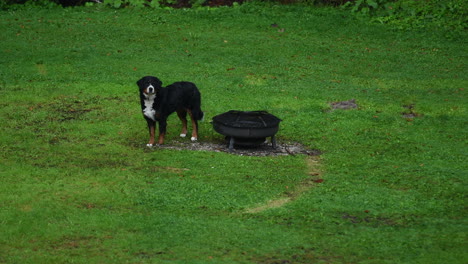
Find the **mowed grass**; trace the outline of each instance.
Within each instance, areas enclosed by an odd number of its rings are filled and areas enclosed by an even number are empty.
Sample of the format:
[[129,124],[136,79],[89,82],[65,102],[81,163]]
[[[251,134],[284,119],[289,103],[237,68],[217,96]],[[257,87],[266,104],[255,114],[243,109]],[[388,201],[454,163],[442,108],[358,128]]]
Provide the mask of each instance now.
[[[466,252],[466,86],[466,37],[449,41],[432,32],[398,32],[382,26],[366,25],[339,11],[304,7],[246,4],[235,8],[171,10],[84,8],[2,11],[0,15],[0,99],[0,159],[0,263],[467,263]],[[144,75],[156,75],[166,84],[182,80],[194,81],[201,90],[206,121],[227,110],[267,110],[283,119],[278,137],[280,143],[297,142],[321,152],[320,156],[249,157],[217,152],[146,148],[147,131],[141,114],[135,82]],[[200,144],[222,140],[207,121],[201,125]],[[187,140],[178,138],[179,123],[173,115],[169,122],[168,145]],[[359,108],[347,110],[332,110],[329,103],[355,99]],[[266,210],[248,211],[293,196],[289,203]]]

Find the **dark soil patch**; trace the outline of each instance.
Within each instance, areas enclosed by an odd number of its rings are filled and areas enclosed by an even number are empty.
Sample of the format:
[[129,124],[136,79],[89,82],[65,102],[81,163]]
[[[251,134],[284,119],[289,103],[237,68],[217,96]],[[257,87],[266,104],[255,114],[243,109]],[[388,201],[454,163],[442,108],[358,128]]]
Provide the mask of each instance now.
[[423,116],[423,115],[414,111],[415,104],[411,104],[409,105],[404,105],[403,108],[407,109],[402,113],[402,117],[408,119],[412,119],[414,118]]
[[344,213],[341,218],[351,223],[356,224],[366,224],[372,226],[378,227],[379,226],[401,226],[402,224],[395,220],[388,217],[370,216],[366,216],[352,215],[348,213]]
[[295,247],[291,249],[291,252],[294,252],[294,254],[289,254],[283,250],[259,256],[255,256],[251,258],[251,262],[259,264],[299,264],[322,263],[353,263],[348,261],[344,261],[344,258],[341,256],[327,255],[318,254],[320,253],[314,248],[307,248],[302,246],[300,247]]
[[314,150],[308,149],[304,146],[298,143],[284,143],[278,142],[277,146],[274,150],[269,142],[253,147],[235,147],[233,151],[229,152],[227,145],[227,143],[221,141],[217,142],[184,142],[174,140],[167,142],[167,144],[160,146],[156,146],[153,148],[184,150],[203,151],[224,152],[242,156],[282,156],[302,154],[312,156],[317,156],[322,153],[318,150]]
[[402,117],[408,119],[412,119],[418,117],[422,116],[421,115],[416,113],[402,113]]
[[341,110],[354,109],[358,107],[358,106],[355,99],[351,99],[351,100],[335,102],[332,102],[331,101],[330,106],[332,109],[333,110],[337,110],[337,109]]

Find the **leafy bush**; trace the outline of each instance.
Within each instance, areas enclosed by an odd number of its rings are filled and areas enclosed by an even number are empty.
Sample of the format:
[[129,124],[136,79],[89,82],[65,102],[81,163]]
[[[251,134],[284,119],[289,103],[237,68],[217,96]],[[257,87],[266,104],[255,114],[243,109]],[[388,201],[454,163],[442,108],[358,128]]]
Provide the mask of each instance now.
[[116,8],[127,7],[127,6],[138,7],[154,7],[152,8],[161,7],[186,8],[205,6],[231,6],[235,3],[241,3],[245,0],[104,0],[104,3],[109,6]]
[[118,8],[126,6],[143,7],[145,6],[145,4],[157,3],[157,1],[153,1],[137,0],[106,0],[102,1],[107,5],[116,8]]
[[0,9],[16,8],[20,6],[18,5],[24,5],[22,6],[26,8],[33,7],[43,7],[48,8],[57,6],[57,4],[55,1],[43,0],[35,0],[37,1],[29,0],[0,0]]
[[362,17],[369,17],[376,22],[392,24],[402,29],[435,27],[442,28],[446,30],[462,31],[467,28],[466,9],[466,0],[449,0],[445,1],[433,0],[401,0],[397,1],[393,0],[358,0],[354,2],[349,2],[343,6],[348,9],[353,13]]
[[160,2],[165,1],[169,3],[180,1],[190,1],[188,0],[127,0],[0,0],[0,9],[9,9],[13,8],[16,9],[20,8],[37,7],[43,7],[47,8],[60,5],[64,7],[72,6],[91,5],[97,3],[106,5],[114,8],[133,7],[160,7]]

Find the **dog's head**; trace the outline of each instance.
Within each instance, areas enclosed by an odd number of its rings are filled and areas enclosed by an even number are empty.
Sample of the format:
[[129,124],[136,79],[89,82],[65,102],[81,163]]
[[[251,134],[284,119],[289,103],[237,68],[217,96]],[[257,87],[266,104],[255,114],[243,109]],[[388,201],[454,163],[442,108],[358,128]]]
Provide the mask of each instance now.
[[137,81],[137,85],[139,86],[139,91],[145,95],[152,95],[157,93],[162,86],[162,82],[157,78],[152,76],[146,76]]

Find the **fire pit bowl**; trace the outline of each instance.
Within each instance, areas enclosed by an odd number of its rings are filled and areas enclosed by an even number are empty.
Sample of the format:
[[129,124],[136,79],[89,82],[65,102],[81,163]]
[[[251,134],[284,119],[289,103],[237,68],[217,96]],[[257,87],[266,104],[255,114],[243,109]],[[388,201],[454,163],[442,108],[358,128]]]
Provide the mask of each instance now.
[[253,146],[261,144],[266,141],[266,137],[271,137],[272,147],[276,149],[276,144],[275,135],[279,129],[279,125],[281,119],[265,111],[244,111],[232,110],[213,117],[213,126],[215,131],[225,136],[229,142],[229,151],[233,150],[234,145],[243,146]]

